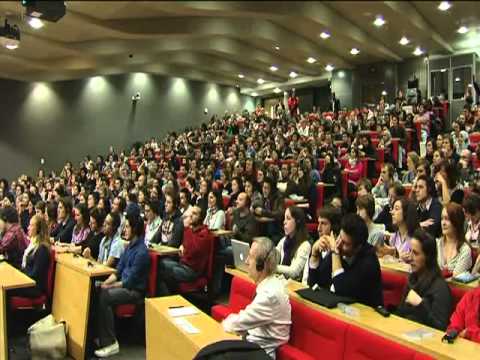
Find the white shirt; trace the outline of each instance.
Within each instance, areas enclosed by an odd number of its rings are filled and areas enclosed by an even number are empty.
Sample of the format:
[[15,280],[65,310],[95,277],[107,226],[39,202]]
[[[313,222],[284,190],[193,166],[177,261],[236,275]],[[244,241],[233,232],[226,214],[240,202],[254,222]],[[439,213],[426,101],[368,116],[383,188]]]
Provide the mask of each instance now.
[[161,218],[157,215],[152,222],[147,224],[146,226],[145,235],[145,244],[148,245],[158,230],[162,222]]
[[275,359],[275,352],[278,347],[288,342],[290,333],[291,319],[291,307],[288,294],[286,288],[286,281],[278,278],[272,275],[264,279],[257,285],[255,298],[245,309],[236,314],[229,315],[222,323],[224,330],[228,332],[247,332],[246,340],[253,343],[260,345],[272,359]]
[[280,254],[280,263],[277,267],[277,273],[283,274],[287,279],[290,278],[294,280],[301,280],[305,265],[308,261],[311,249],[311,245],[308,241],[304,241],[298,248],[291,261],[290,265],[281,265],[285,256],[284,249],[284,243],[287,237],[283,237],[279,242],[276,247],[277,250]]

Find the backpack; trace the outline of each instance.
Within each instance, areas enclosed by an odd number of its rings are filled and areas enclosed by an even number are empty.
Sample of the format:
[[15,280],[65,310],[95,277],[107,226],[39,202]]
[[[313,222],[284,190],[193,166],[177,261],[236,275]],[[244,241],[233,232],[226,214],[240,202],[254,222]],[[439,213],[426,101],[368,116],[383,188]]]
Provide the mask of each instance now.
[[206,346],[199,351],[194,360],[269,360],[271,359],[261,347],[257,344],[242,340],[223,340]]

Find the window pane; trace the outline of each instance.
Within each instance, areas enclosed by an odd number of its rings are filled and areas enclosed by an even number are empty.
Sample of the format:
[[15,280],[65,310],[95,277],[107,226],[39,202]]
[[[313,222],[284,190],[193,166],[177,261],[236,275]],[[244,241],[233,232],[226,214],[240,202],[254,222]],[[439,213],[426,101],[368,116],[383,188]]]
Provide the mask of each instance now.
[[444,71],[432,71],[431,74],[431,95],[432,97],[437,96],[437,97],[441,95],[442,94],[447,95],[448,93],[448,77],[449,71],[445,69]]
[[452,75],[453,85],[453,99],[461,99],[464,95],[467,87],[471,82],[471,67],[464,67],[460,68],[453,69]]

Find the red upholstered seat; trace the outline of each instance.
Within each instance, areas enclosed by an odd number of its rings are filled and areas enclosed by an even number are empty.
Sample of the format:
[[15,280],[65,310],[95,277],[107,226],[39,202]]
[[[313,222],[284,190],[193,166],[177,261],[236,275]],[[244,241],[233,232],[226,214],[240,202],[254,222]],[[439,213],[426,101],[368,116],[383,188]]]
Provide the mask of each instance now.
[[245,308],[253,299],[255,295],[255,285],[252,283],[237,276],[233,277],[230,291],[229,302],[228,306],[222,305],[216,305],[212,307],[211,312],[212,317],[219,321],[223,320],[227,316],[231,313],[235,313]]
[[293,346],[287,343],[287,344],[281,346],[277,351],[277,359],[282,360],[314,360],[318,358],[312,356]]
[[47,294],[42,294],[41,296],[34,298],[15,296],[10,297],[10,306],[12,310],[31,309],[43,307],[47,306],[52,297],[53,291],[56,261],[55,260],[55,250],[51,247],[50,254],[50,261],[48,270],[47,285]]
[[318,229],[318,223],[307,223],[306,225],[308,233],[317,233]]
[[[147,297],[153,297],[155,296],[157,280],[158,262],[158,254],[152,251],[149,251],[150,263],[150,269],[147,286]],[[124,304],[116,306],[115,311],[115,315],[120,318],[129,318],[134,316],[136,312],[138,304]]]
[[223,208],[226,209],[227,209],[228,205],[230,201],[230,196],[225,196],[225,195],[222,197],[223,201]]
[[405,287],[407,283],[407,277],[405,274],[401,274],[390,271],[383,270],[381,273],[382,278],[383,298],[385,307],[394,306],[399,306]]
[[344,359],[367,360],[415,360],[416,351],[394,342],[375,334],[362,329],[351,324],[348,328],[345,341],[345,348]]
[[453,300],[453,303],[454,309],[468,290],[466,290],[456,286],[450,286],[452,296]]
[[208,292],[208,286],[213,276],[213,270],[215,250],[215,246],[217,238],[210,233],[210,237],[208,242],[209,246],[208,252],[209,256],[207,266],[207,272],[192,282],[184,282],[179,284],[179,293],[188,293],[193,292],[202,291],[207,288]]
[[324,206],[324,199],[325,187],[323,183],[320,183],[316,184],[316,192],[317,196],[316,211],[317,211]]
[[290,347],[280,348],[278,352],[278,359],[306,359],[319,358],[319,349],[321,352],[321,358],[332,360],[340,360],[344,358],[345,344],[345,337],[348,326],[348,324],[313,309],[294,299],[291,299],[292,315],[292,325],[288,344],[293,347],[298,351],[293,351]]
[[295,201],[293,201],[293,200],[289,198],[285,198],[284,201],[284,205],[285,209],[292,206],[295,206]]

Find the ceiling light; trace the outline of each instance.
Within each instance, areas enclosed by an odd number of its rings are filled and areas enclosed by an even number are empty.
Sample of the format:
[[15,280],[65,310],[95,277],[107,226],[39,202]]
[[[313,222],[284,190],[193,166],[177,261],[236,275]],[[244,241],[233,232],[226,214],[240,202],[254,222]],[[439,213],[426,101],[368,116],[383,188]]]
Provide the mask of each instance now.
[[250,95],[254,97],[258,96],[258,93],[254,92]]
[[446,1],[442,1],[438,6],[438,9],[442,11],[447,11],[451,6],[450,2]]
[[10,50],[13,50],[18,48],[18,44],[6,44],[5,47]]
[[416,56],[419,56],[423,54],[424,52],[420,47],[416,47],[414,51],[413,50],[413,54]]
[[328,32],[324,31],[320,33],[320,37],[325,40],[327,39],[332,35]]
[[270,65],[270,70],[274,72],[278,70],[278,67],[277,67],[273,65],[271,67]]
[[44,25],[43,21],[37,18],[33,17],[32,17],[30,18],[29,18],[28,22],[31,27],[35,29],[39,29],[43,27]]
[[311,64],[315,63],[317,60],[315,59],[316,58],[311,57],[307,58],[307,62]]
[[278,87],[274,89],[273,92],[276,93],[280,93],[281,92],[281,88],[280,90]]
[[334,70],[334,66],[330,64],[328,64],[325,66],[325,70],[330,72]]
[[279,51],[280,49],[280,47],[278,46],[273,47],[275,48],[275,50]]
[[238,77],[242,79],[245,77],[243,74],[238,74]]
[[410,42],[410,41],[407,37],[403,36],[400,40],[399,43],[404,46],[409,44]]
[[289,77],[294,78],[296,78],[298,75],[299,74],[293,71],[292,70],[289,74]]
[[445,68],[443,68],[440,70],[442,73],[447,71],[447,69]]
[[386,96],[387,94],[386,90],[383,90],[381,93],[382,96]]
[[339,71],[338,74],[339,79],[340,78],[344,78],[345,76],[345,72],[343,71]]
[[455,82],[460,82],[461,81],[460,77],[456,77],[455,80]]
[[261,78],[260,77],[257,81],[258,84],[262,84],[265,83],[265,80]]
[[470,30],[465,26],[461,26],[457,31],[458,33],[463,34],[467,33]]
[[360,53],[360,50],[356,48],[352,48],[350,51],[350,52],[352,55],[356,55]]
[[386,22],[382,16],[380,15],[378,16],[377,16],[373,23],[376,27],[382,27]]

